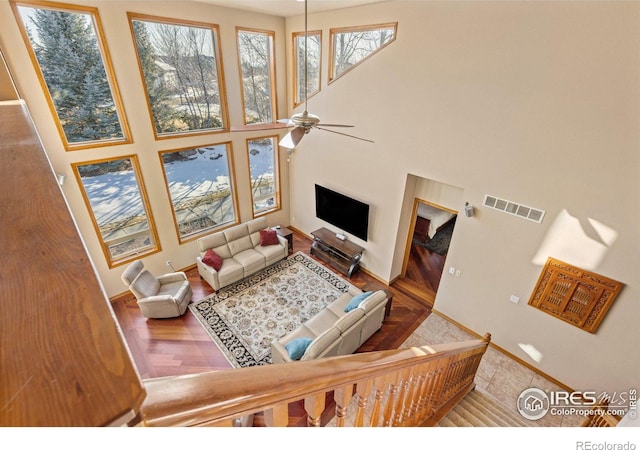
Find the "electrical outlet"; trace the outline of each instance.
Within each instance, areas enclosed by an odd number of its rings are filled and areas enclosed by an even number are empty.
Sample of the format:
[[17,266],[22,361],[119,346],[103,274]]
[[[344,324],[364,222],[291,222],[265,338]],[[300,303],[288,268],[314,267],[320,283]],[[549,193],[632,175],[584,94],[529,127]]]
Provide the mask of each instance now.
[[461,275],[461,269],[460,271],[459,269],[455,271],[455,275],[456,277],[460,277]]
[[515,304],[518,304],[520,300],[520,298],[519,297],[515,295],[511,295],[510,297],[510,301]]

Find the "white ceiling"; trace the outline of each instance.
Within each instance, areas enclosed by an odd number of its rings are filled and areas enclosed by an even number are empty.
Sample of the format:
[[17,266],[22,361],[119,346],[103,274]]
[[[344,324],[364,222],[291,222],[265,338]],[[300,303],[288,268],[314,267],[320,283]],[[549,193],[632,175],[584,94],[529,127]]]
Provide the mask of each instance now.
[[[296,0],[195,0],[195,1],[232,8],[240,9],[285,17],[300,15],[304,15],[304,2]],[[308,12],[311,13],[345,8],[396,0],[308,0]]]

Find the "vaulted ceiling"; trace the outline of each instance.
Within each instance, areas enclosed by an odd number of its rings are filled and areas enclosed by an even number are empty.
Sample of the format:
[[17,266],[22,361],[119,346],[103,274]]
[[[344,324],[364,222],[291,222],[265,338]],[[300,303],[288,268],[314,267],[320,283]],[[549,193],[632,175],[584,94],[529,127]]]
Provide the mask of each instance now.
[[[304,14],[304,2],[300,0],[194,0],[199,2],[263,13],[284,17],[300,15]],[[397,1],[395,0],[308,0],[308,9],[309,13],[340,9],[388,1]]]

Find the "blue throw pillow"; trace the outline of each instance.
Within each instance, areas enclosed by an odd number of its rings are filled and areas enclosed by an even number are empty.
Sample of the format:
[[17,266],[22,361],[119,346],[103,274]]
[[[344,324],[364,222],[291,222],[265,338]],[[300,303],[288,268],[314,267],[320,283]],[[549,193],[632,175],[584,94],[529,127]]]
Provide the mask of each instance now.
[[357,308],[360,304],[363,301],[374,292],[368,291],[357,295],[353,297],[345,307],[343,312],[348,312]]
[[303,337],[299,337],[301,338],[296,338],[286,344],[285,347],[289,355],[289,358],[293,360],[299,360],[304,354],[308,346],[311,344],[312,340],[311,338]]

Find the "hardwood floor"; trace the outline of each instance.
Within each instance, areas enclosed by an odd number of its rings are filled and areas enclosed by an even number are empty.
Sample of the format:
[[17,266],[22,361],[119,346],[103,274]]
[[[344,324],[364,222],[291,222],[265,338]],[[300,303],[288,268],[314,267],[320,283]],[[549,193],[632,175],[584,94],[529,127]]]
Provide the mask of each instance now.
[[407,295],[420,300],[432,306],[434,302],[436,293],[438,289],[443,272],[445,263],[446,255],[440,255],[420,245],[413,243],[411,246],[405,277],[396,281],[393,286]]
[[[134,298],[132,294],[121,297],[112,303],[113,309],[142,379],[174,375],[182,375],[207,371],[232,369],[231,365],[189,310],[182,317],[170,319],[148,319],[142,316]],[[434,294],[427,285],[414,286],[413,290],[398,289],[395,283],[390,287],[361,271],[352,276],[348,281],[360,288],[366,285],[389,289],[394,295],[391,312],[384,322],[381,329],[370,338],[357,352],[362,352],[397,348],[430,313]],[[199,300],[214,292],[212,288],[199,277],[196,268],[186,271],[193,290],[193,301]],[[303,251],[308,255],[311,242],[305,235],[294,232],[294,251]],[[431,303],[424,300],[431,297]]]

